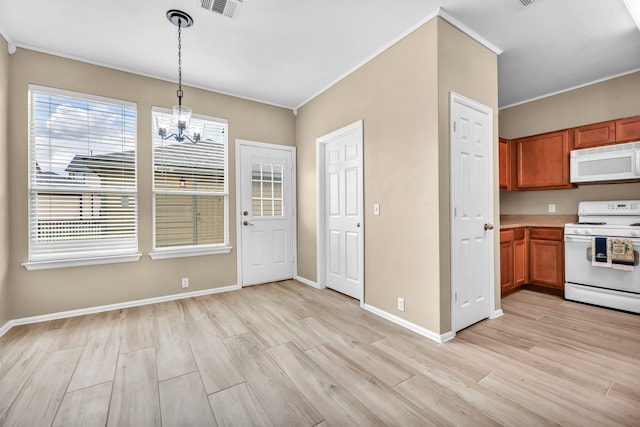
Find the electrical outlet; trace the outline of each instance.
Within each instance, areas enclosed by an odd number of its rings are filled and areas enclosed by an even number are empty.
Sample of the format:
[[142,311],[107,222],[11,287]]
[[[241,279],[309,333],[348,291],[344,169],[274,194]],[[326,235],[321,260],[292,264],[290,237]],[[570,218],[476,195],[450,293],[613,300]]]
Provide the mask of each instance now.
[[555,213],[556,211],[556,204],[549,204],[548,207],[548,212],[551,213]]
[[181,285],[182,283],[182,288],[188,288],[189,286],[189,278],[182,278]]
[[405,303],[404,298],[398,297],[397,302],[397,307],[399,311],[405,311]]

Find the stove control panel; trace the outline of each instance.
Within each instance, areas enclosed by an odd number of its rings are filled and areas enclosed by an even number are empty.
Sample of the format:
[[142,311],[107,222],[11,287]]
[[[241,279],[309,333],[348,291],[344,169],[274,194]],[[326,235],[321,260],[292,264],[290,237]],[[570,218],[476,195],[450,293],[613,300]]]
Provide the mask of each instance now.
[[608,211],[621,212],[628,212],[633,213],[638,211],[638,204],[633,202],[620,202],[616,203],[608,203],[607,207]]
[[621,201],[590,201],[580,202],[578,212],[579,215],[640,215],[640,200],[623,200]]

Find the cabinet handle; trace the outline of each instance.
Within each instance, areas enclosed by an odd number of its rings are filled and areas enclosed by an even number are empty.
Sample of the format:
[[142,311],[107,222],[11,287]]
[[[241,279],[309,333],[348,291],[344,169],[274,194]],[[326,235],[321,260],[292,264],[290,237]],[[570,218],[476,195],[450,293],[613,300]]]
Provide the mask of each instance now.
[[484,230],[490,230],[494,229],[494,225],[492,224],[484,224]]

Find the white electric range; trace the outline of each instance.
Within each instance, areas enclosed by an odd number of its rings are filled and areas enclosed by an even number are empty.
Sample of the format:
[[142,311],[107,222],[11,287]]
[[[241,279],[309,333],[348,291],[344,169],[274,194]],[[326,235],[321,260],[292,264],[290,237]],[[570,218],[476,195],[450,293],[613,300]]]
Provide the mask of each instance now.
[[[579,222],[566,224],[564,230],[565,254],[565,299],[572,300],[638,313],[640,313],[640,268],[639,264],[640,238],[640,200],[626,200],[624,201],[587,201],[579,203]],[[594,237],[621,238],[628,239],[633,244],[635,259],[632,271],[592,265],[592,249]]]

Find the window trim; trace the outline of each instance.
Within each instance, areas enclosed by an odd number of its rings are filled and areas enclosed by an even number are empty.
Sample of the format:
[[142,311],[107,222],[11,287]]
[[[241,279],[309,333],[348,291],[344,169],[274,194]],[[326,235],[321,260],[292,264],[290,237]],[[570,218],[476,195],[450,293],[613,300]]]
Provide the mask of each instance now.
[[101,256],[86,258],[40,261],[26,262],[21,265],[27,270],[32,271],[51,269],[64,268],[85,266],[98,265],[117,263],[138,262],[142,255],[140,252],[136,254],[132,254],[112,256]]
[[[27,125],[28,129],[27,166],[28,179],[27,192],[28,201],[27,250],[28,261],[21,264],[28,271],[84,266],[99,265],[115,263],[134,262],[138,261],[142,255],[139,251],[139,205],[138,172],[138,106],[136,102],[103,96],[33,84],[29,84],[27,93],[28,101],[28,116]],[[32,193],[37,190],[32,185],[33,162],[32,143],[34,136],[32,132],[33,111],[32,104],[32,96],[34,92],[46,94],[52,96],[61,96],[90,102],[107,103],[134,110],[135,114],[134,127],[136,131],[136,137],[134,155],[135,187],[127,188],[127,192],[131,192],[135,200],[135,233],[131,240],[135,242],[135,251],[117,255],[107,254],[98,254],[77,258],[72,257],[31,260],[32,236],[31,224],[32,220]],[[111,189],[103,189],[98,192],[119,194],[121,189],[113,188]],[[70,247],[74,246],[67,242],[61,242]],[[85,192],[89,195],[93,192]]]
[[[232,249],[230,242],[230,231],[229,206],[230,202],[229,181],[229,146],[228,121],[222,118],[193,113],[192,118],[220,123],[226,125],[226,141],[224,145],[224,162],[225,174],[224,193],[218,193],[204,194],[200,192],[176,191],[155,188],[155,148],[152,140],[151,161],[152,185],[151,184],[152,202],[152,251],[148,254],[152,260],[158,260],[187,257],[212,255],[229,253]],[[164,247],[160,248],[156,246],[156,202],[155,197],[160,194],[181,195],[201,195],[207,197],[224,197],[224,243],[215,244],[191,245]],[[152,133],[152,139],[156,136],[153,127],[154,119],[153,117],[154,113],[160,113],[172,115],[172,110],[162,107],[152,106],[151,111]],[[182,142],[182,144],[190,144],[190,142]]]

